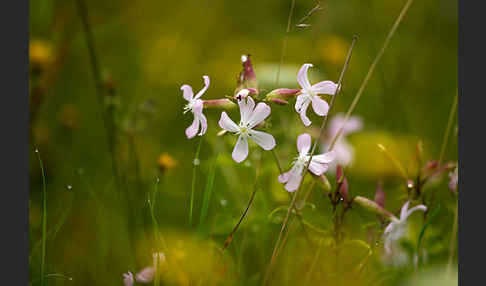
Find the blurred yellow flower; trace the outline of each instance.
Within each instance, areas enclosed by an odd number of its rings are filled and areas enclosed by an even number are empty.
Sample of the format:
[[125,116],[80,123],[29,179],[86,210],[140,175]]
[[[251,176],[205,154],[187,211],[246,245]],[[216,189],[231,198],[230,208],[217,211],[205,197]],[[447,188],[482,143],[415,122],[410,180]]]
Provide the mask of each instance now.
[[31,68],[36,69],[45,69],[48,65],[52,63],[53,57],[53,51],[52,47],[50,43],[46,41],[38,39],[31,39],[29,45],[29,59]]
[[318,42],[317,46],[321,55],[323,60],[333,65],[341,65],[344,63],[349,45],[345,40],[340,37],[333,35],[328,35],[321,38]]
[[157,160],[159,167],[162,171],[174,168],[178,163],[176,160],[167,153],[164,153],[160,155]]

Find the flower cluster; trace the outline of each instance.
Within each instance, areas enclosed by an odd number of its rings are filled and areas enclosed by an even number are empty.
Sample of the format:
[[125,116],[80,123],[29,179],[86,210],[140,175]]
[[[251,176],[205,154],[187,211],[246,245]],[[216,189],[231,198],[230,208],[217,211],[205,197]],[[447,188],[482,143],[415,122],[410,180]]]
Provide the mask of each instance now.
[[[329,109],[329,104],[319,96],[323,94],[334,95],[339,88],[337,84],[331,81],[321,81],[311,86],[308,77],[308,69],[314,65],[307,63],[302,65],[297,74],[296,82],[302,87],[298,89],[279,88],[270,92],[260,100],[258,86],[255,74],[249,55],[242,55],[242,61],[243,69],[238,78],[237,87],[235,91],[235,96],[230,99],[238,104],[240,115],[240,119],[238,123],[232,120],[224,110],[220,115],[219,125],[223,130],[223,134],[229,132],[238,136],[232,154],[234,161],[238,163],[242,162],[249,156],[249,141],[253,141],[264,150],[271,150],[275,148],[276,141],[273,135],[256,129],[265,126],[265,120],[271,115],[271,107],[265,102],[284,105],[288,103],[286,99],[296,97],[295,109],[304,125],[310,126],[311,122],[307,115],[309,104],[318,116],[327,116]],[[285,189],[290,192],[296,190],[300,184],[303,171],[308,163],[310,172],[318,176],[326,172],[330,164],[336,157],[334,152],[330,152],[313,156],[309,163],[311,157],[309,153],[311,145],[311,138],[309,134],[305,133],[298,137],[297,144],[299,154],[294,161],[291,170],[282,174],[278,178],[281,183],[285,183]],[[207,120],[203,113],[204,106],[227,107],[220,104],[223,100],[204,100],[200,98],[209,87],[209,77],[204,75],[205,87],[194,96],[191,86],[184,84],[181,88],[183,92],[183,98],[189,102],[184,108],[184,113],[191,111],[194,117],[192,124],[186,130],[186,136],[190,139],[196,135],[203,136],[207,129]]]

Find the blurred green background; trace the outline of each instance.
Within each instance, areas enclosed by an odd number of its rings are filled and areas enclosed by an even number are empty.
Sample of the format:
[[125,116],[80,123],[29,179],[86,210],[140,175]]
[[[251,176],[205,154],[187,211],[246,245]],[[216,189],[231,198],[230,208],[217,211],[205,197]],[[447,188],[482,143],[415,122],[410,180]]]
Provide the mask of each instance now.
[[[249,215],[243,223],[225,257],[228,271],[205,281],[201,279],[210,273],[217,251],[243,211],[250,194],[260,149],[253,146],[245,163],[237,164],[230,158],[235,136],[217,137],[220,110],[205,110],[209,127],[201,146],[201,164],[197,174],[194,224],[189,227],[188,216],[194,154],[200,138],[186,139],[184,130],[192,121],[192,116],[183,114],[182,84],[190,84],[196,93],[203,86],[202,75],[210,75],[211,85],[203,98],[218,98],[233,94],[237,76],[241,69],[240,55],[250,54],[261,89],[269,91],[274,87],[291,1],[85,1],[106,91],[100,106],[88,51],[76,1],[37,0],[30,2],[30,86],[31,130],[30,199],[31,279],[35,285],[39,279],[42,196],[42,177],[34,150],[38,149],[46,168],[48,216],[47,273],[61,273],[74,279],[49,278],[49,285],[122,285],[122,272],[136,272],[151,263],[153,251],[160,248],[153,240],[153,230],[147,200],[156,179],[160,178],[156,208],[157,220],[169,246],[184,266],[164,282],[170,285],[257,285],[268,263],[282,217],[271,219],[267,216],[273,209],[288,202],[287,193],[276,179],[278,174],[270,153],[265,154],[259,191]],[[422,139],[427,160],[438,158],[457,84],[457,1],[424,0],[413,3],[380,62],[354,113],[363,119],[365,129],[349,138],[357,155],[349,173],[351,194],[373,197],[377,180],[384,180],[388,209],[396,213],[401,205],[401,183],[393,167],[376,148],[377,142],[386,145],[407,168],[413,169],[416,144]],[[359,35],[342,91],[333,110],[345,113],[405,1],[330,1],[321,1],[322,9],[307,20],[310,27],[291,27],[279,87],[297,88],[296,75],[302,63],[313,62],[311,81],[337,80],[353,35]],[[305,130],[293,108],[293,100],[289,106],[272,106],[272,133],[277,140],[277,152],[286,169],[295,155],[295,138]],[[295,224],[287,250],[274,277],[274,285],[300,284],[299,273],[309,267],[316,249],[306,246],[301,229]],[[437,224],[429,230],[430,258],[425,270],[439,268],[447,261],[453,204],[445,179],[436,186],[444,201]],[[313,284],[362,285],[398,285],[413,277],[413,268],[387,269],[376,254],[366,279],[356,281],[319,274]],[[310,221],[324,229],[331,226],[329,201],[317,189],[310,198],[317,210],[304,209]],[[112,171],[110,151],[101,113],[104,109],[113,113],[116,163],[121,183],[117,184]],[[358,209],[347,217],[349,237],[365,239],[364,225],[375,217]],[[207,177],[214,162],[215,180],[207,218],[200,226],[205,230],[196,234]],[[292,21],[294,25],[316,5],[315,1],[296,0]],[[444,160],[457,161],[457,130],[454,125]],[[330,261],[320,261],[321,273],[329,273]],[[420,215],[416,215],[412,234],[421,230]],[[314,115],[312,128],[317,128],[319,120]],[[231,111],[231,118],[238,118],[237,111]]]

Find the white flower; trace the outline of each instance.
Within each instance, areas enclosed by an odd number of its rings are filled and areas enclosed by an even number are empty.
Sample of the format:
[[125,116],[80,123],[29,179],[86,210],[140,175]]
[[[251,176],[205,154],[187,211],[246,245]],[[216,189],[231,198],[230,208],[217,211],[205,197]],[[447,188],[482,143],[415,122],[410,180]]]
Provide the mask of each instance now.
[[194,115],[194,119],[191,125],[187,128],[185,132],[186,136],[190,139],[196,135],[199,130],[199,125],[201,125],[201,129],[198,135],[201,136],[206,133],[207,127],[207,122],[206,118],[202,112],[203,106],[203,102],[200,98],[208,88],[210,83],[209,77],[205,75],[203,77],[205,85],[195,96],[191,87],[191,86],[185,84],[180,88],[183,92],[183,98],[188,101],[184,108],[184,113],[191,111]]
[[133,274],[129,271],[127,272],[129,273],[124,273],[123,275],[124,279],[123,280],[125,286],[133,286],[134,282]]
[[[285,189],[290,192],[295,191],[298,187],[302,178],[302,173],[310,158],[311,136],[306,133],[300,135],[297,139],[297,147],[299,154],[296,158],[291,169],[287,172],[280,175],[278,179],[282,183],[286,183]],[[316,155],[312,156],[312,159],[309,165],[309,170],[316,175],[319,176],[328,170],[328,164],[333,160],[335,156],[333,151],[324,154]]]
[[261,102],[256,105],[253,99],[249,96],[238,101],[241,117],[239,125],[232,121],[225,112],[222,112],[219,122],[220,127],[227,131],[235,133],[239,135],[237,142],[232,153],[232,158],[239,163],[246,159],[248,155],[248,139],[252,139],[257,144],[265,150],[270,150],[274,148],[276,144],[274,137],[267,133],[259,131],[253,130],[254,127],[266,119],[270,115],[271,109],[267,104]]
[[399,220],[398,218],[392,217],[392,222],[385,228],[384,235],[384,246],[385,250],[388,254],[392,254],[392,245],[402,237],[407,229],[407,219],[414,211],[419,210],[426,211],[427,207],[423,205],[418,205],[408,210],[408,208],[410,201],[408,201],[402,206]]
[[337,88],[337,84],[331,81],[323,81],[313,85],[311,85],[308,79],[307,72],[308,68],[314,66],[311,64],[304,64],[299,71],[297,76],[297,80],[302,89],[300,95],[297,96],[295,107],[296,111],[300,114],[301,119],[306,127],[312,124],[306,114],[308,106],[312,103],[312,107],[315,113],[320,116],[324,116],[328,114],[329,106],[327,102],[318,96],[320,94],[328,94],[332,95],[336,92]]
[[[337,164],[344,166],[347,166],[353,164],[354,154],[354,149],[350,143],[346,140],[346,136],[350,134],[358,131],[363,128],[363,124],[362,119],[358,116],[351,116],[347,121],[339,138],[336,142],[333,148],[333,152],[334,150],[336,155],[336,160],[331,164],[330,168],[334,170]],[[343,126],[345,117],[343,113],[336,114],[330,121],[329,125],[323,146],[324,150],[327,150],[331,142],[337,134],[340,128]]]
[[455,191],[457,190],[458,180],[458,167],[456,167],[453,172],[450,172],[449,175],[450,180],[449,182],[449,186],[450,190]]

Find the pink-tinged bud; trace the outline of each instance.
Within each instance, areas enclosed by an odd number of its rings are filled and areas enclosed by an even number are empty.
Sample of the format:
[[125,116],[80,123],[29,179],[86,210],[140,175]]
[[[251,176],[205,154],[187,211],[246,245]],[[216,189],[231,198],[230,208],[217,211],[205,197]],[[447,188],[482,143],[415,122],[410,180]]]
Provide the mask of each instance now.
[[343,179],[343,169],[341,165],[339,164],[338,163],[336,170],[336,183],[341,183]]
[[439,166],[439,162],[434,160],[432,161],[428,161],[425,166],[424,166],[422,170],[425,172],[429,172],[434,170]]
[[343,197],[344,201],[349,202],[348,193],[348,182],[346,178],[344,178],[340,187],[339,190],[340,195]]
[[379,205],[375,202],[368,199],[364,197],[358,196],[356,196],[353,201],[353,202],[358,204],[360,205],[369,211],[392,220],[399,220],[395,216]]
[[287,105],[288,103],[287,101],[282,99],[276,98],[272,98],[268,99],[268,102],[274,103],[280,105]]
[[412,189],[414,187],[414,183],[413,180],[409,179],[406,181],[406,186],[408,189]]
[[235,106],[237,105],[230,100],[226,98],[222,98],[224,99],[205,100],[203,100],[203,106],[206,108],[218,108],[229,109],[237,107]]
[[250,88],[246,88],[250,91],[250,95],[253,94],[259,94],[259,91],[257,89],[249,87]]
[[385,206],[385,194],[382,188],[382,183],[380,180],[377,185],[376,192],[375,191],[374,201],[380,206],[384,208]]
[[302,90],[298,89],[278,88],[279,89],[275,89],[268,93],[266,96],[267,99],[272,98],[291,98],[296,96]]
[[251,88],[255,90],[258,90],[258,85],[255,73],[250,59],[250,55],[242,55],[241,58],[243,69],[240,73],[237,80],[237,87],[234,94],[238,93],[241,89],[246,88]]

